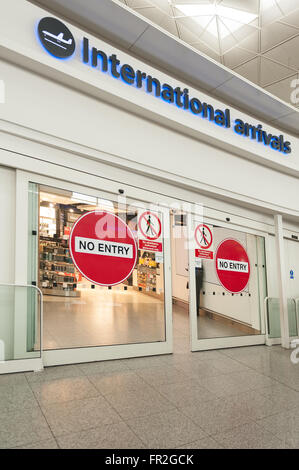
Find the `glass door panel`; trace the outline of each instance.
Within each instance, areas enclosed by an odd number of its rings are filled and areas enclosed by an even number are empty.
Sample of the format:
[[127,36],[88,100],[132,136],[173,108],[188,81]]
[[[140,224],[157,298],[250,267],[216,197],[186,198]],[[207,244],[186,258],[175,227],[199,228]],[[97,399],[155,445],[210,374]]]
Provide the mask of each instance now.
[[[38,219],[38,230],[29,230],[28,269],[28,283],[35,282],[36,271],[37,283],[43,294],[44,320],[43,341],[47,365],[61,363],[163,353],[172,351],[171,318],[171,295],[170,272],[165,273],[165,259],[169,260],[169,214],[168,210],[137,202],[133,204],[119,203],[114,196],[107,198],[107,192],[96,196],[29,182],[29,221],[31,226]],[[122,220],[134,239],[137,251],[136,262],[130,274],[120,282],[104,285],[89,278],[76,263],[69,242],[73,227],[83,217],[92,213],[104,215],[109,219],[109,214],[115,216],[113,220]],[[95,264],[100,258],[86,251],[84,258]],[[112,254],[104,252],[99,262],[106,258],[108,270],[111,264]],[[103,234],[101,241],[101,249],[109,249]],[[102,230],[112,230],[108,223],[108,229],[104,222]],[[30,331],[34,328],[30,323]],[[82,354],[78,353],[81,348]]]
[[214,223],[209,223],[195,216],[190,216],[190,248],[189,252],[190,274],[190,310],[192,350],[227,347],[264,342],[264,335],[263,300],[266,296],[265,255],[264,238],[256,235],[227,227],[218,226]]

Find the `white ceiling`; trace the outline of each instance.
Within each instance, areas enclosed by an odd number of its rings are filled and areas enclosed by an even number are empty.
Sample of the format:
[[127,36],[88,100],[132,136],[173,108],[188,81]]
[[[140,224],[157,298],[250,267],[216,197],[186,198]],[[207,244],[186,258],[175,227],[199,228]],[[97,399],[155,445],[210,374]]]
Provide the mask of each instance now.
[[[299,0],[119,0],[130,8],[188,44],[197,50],[204,53],[285,101],[298,107],[299,103],[291,102],[291,81],[299,77]],[[179,4],[198,5],[206,12],[206,4],[236,9],[253,14],[257,17],[247,25],[240,19],[240,27],[234,28],[234,23],[221,15],[212,17],[202,16],[198,18],[191,16],[187,16],[176,6]],[[218,30],[221,34],[221,29],[229,30],[229,34],[217,35],[211,34],[209,25],[217,20]]]

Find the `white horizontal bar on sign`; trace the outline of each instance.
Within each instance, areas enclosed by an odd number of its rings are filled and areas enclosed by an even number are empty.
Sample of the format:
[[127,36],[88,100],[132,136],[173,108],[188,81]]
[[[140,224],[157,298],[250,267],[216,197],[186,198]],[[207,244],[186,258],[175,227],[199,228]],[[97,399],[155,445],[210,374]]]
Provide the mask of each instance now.
[[243,262],[234,260],[223,259],[219,258],[217,260],[217,266],[218,270],[241,272],[243,272],[248,273],[249,269],[249,266],[247,262]]
[[109,256],[125,258],[133,258],[133,245],[111,241],[95,239],[75,236],[75,251],[80,253],[84,253]]

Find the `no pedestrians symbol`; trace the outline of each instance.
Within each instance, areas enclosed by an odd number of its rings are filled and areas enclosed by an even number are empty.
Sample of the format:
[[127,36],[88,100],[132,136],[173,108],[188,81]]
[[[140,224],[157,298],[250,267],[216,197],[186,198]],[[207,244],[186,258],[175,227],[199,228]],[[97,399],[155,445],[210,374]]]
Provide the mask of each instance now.
[[146,239],[151,240],[156,240],[160,237],[161,233],[161,228],[162,228],[160,219],[159,218],[155,213],[150,211],[145,211],[147,212],[142,213],[140,217],[138,222],[140,231],[141,233]]
[[213,237],[212,226],[208,226],[207,224],[200,224],[196,227],[194,236],[197,244],[199,248],[195,248],[195,254],[196,258],[213,259]]

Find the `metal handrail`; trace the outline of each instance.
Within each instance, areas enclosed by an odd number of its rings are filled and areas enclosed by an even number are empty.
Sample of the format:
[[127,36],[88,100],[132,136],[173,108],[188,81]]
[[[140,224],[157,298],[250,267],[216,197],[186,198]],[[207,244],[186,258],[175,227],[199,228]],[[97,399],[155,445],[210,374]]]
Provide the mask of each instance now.
[[8,283],[0,283],[0,287],[17,287],[30,288],[34,289],[38,292],[39,296],[40,317],[40,356],[42,360],[43,354],[43,333],[42,335],[43,329],[43,294],[40,288],[34,285],[30,284],[26,284]]
[[[268,325],[268,319],[269,321],[268,314],[268,307],[267,309],[268,301],[270,298],[279,300],[279,298],[277,297],[271,297],[267,296],[264,300],[264,307],[266,323],[266,334],[267,338],[269,334]],[[299,309],[298,305],[299,301],[299,298],[295,298],[291,297],[287,299],[290,300],[292,300],[294,302],[295,306],[295,313],[297,322],[297,336],[299,336],[299,320],[298,315]]]

